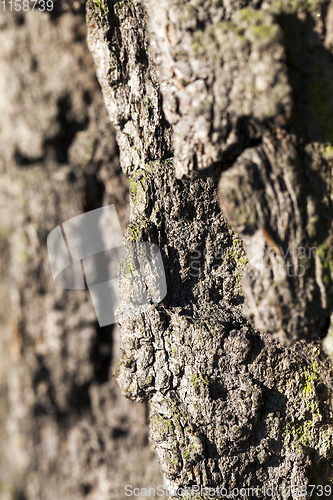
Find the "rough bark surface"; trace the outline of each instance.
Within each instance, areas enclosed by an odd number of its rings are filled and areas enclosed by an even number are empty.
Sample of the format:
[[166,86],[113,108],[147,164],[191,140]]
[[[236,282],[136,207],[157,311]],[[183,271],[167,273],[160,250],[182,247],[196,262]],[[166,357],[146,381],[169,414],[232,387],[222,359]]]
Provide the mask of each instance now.
[[73,500],[77,499],[122,500],[126,483],[142,486],[148,483],[155,487],[161,482],[157,459],[148,446],[148,428],[145,404],[135,405],[123,397],[112,374],[119,358],[119,333],[117,328],[98,326],[89,293],[81,290],[65,290],[55,287],[51,274],[46,245],[47,234],[61,222],[102,205],[115,204],[121,224],[125,230],[128,220],[128,179],[121,173],[114,130],[110,123],[95,74],[93,61],[86,45],[86,27],[84,2],[56,2],[52,15],[35,11],[20,15],[13,12],[0,12],[0,216],[0,319],[1,341],[0,358],[1,380],[0,425],[0,500]]
[[[142,6],[124,2],[109,7],[115,12],[109,23],[101,23],[97,34],[89,35],[90,45],[99,62],[98,73],[111,118],[119,126],[118,137],[123,168],[127,174],[151,159],[162,159],[170,156],[169,138],[170,130],[165,121],[172,125],[175,173],[177,177],[187,176],[205,168],[215,173],[223,171],[220,184],[220,203],[226,217],[242,236],[245,242],[252,274],[246,281],[244,292],[248,313],[261,331],[268,331],[286,343],[299,338],[314,339],[327,332],[332,306],[332,280],[330,263],[332,259],[332,208],[331,198],[333,85],[332,50],[333,5],[317,2],[310,6],[301,2],[280,4],[265,2],[259,6],[254,3],[235,4],[162,1],[144,3],[148,12],[146,33]],[[266,271],[258,270],[259,253]],[[158,97],[155,66],[158,71],[160,89]],[[278,260],[274,259],[272,248],[278,248]],[[99,15],[102,20],[105,11],[102,3]],[[149,85],[153,80],[155,87],[152,93]],[[165,133],[156,124],[158,120]]]
[[[293,484],[328,484],[332,477],[331,364],[320,351],[320,341],[287,346],[266,335],[266,331],[287,344],[303,337],[309,341],[327,334],[332,306],[331,244],[332,218],[331,180],[332,158],[332,4],[295,2],[135,1],[88,1],[88,41],[111,120],[116,124],[122,169],[130,176],[131,218],[125,239],[157,243],[163,254],[169,293],[160,305],[151,307],[138,318],[121,320],[123,356],[116,373],[124,394],[132,400],[150,400],[150,433],[168,486],[191,486],[258,487],[264,499],[263,486],[273,484],[276,498],[283,498],[280,488]],[[240,287],[242,270],[244,275],[244,298]],[[295,272],[300,265],[305,269],[301,277]]]

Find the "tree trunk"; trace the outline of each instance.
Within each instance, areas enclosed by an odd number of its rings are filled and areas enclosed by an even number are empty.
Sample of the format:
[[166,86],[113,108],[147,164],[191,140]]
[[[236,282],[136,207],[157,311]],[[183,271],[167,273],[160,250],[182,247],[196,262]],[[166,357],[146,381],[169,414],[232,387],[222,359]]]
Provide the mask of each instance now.
[[149,484],[155,487],[161,482],[157,459],[148,446],[147,407],[132,403],[123,397],[112,373],[119,359],[119,331],[111,326],[99,328],[89,293],[83,290],[65,290],[56,287],[52,278],[46,243],[47,236],[60,222],[103,205],[115,204],[123,229],[128,223],[128,180],[120,170],[114,130],[110,123],[95,74],[94,64],[86,44],[86,27],[84,2],[56,1],[52,13],[35,11],[23,12],[10,11],[7,1],[5,13],[0,3],[0,288],[0,449],[0,500],[123,500],[125,484],[132,483],[139,487]]
[[[153,0],[91,1],[87,3],[88,41],[111,120],[116,128],[122,169],[130,178],[131,217],[125,238],[129,246],[133,240],[155,242],[162,252],[168,287],[166,298],[137,317],[121,319],[123,357],[116,374],[124,395],[135,401],[150,400],[150,434],[172,499],[181,495],[176,489],[196,485],[204,487],[223,488],[231,499],[233,488],[244,488],[242,498],[253,498],[252,487],[259,499],[271,496],[263,488],[273,487],[273,499],[298,498],[301,490],[288,491],[291,485],[300,485],[310,498],[320,498],[321,487],[327,486],[324,495],[331,495],[329,483],[333,476],[332,457],[331,362],[322,352],[320,339],[326,336],[326,350],[330,351],[330,316],[332,312],[333,248],[332,226],[333,104],[333,4],[294,2],[241,2]],[[201,490],[198,499],[210,494]],[[310,485],[316,485],[310,497]]]

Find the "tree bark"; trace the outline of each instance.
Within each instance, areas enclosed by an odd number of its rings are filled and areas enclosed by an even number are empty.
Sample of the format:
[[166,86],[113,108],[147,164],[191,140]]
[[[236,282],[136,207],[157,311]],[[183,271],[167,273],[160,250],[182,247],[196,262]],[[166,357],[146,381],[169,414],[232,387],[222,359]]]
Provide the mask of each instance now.
[[[331,362],[321,351],[321,339],[328,333],[325,344],[330,351],[330,316],[332,312],[332,215],[333,67],[332,63],[333,3],[243,2],[149,0],[91,1],[87,3],[88,41],[111,120],[116,127],[121,166],[130,179],[131,220],[125,237],[128,245],[134,240],[157,243],[163,255],[168,287],[166,299],[134,318],[121,319],[123,357],[116,374],[124,395],[137,402],[148,398],[150,405],[150,436],[158,455],[167,486],[175,488],[196,485],[225,488],[232,499],[232,488],[258,488],[258,498],[265,498],[264,487],[273,486],[275,499],[282,499],[290,485],[319,485],[313,494],[320,496],[320,486],[328,485],[333,473],[332,458]],[[172,490],[170,497],[177,498],[179,494]],[[247,490],[243,498],[253,498]],[[287,498],[298,498],[295,491]]]
[[109,120],[95,73],[94,64],[86,44],[86,26],[84,2],[56,1],[52,12],[14,12],[0,5],[0,316],[0,500],[123,500],[125,484],[155,487],[161,482],[157,459],[149,447],[146,406],[132,403],[124,398],[112,374],[120,356],[118,327],[99,328],[89,293],[83,290],[66,290],[56,287],[52,278],[46,242],[49,232],[70,218],[104,205],[115,204],[122,228],[126,227],[129,215],[127,178],[121,173],[114,130]]

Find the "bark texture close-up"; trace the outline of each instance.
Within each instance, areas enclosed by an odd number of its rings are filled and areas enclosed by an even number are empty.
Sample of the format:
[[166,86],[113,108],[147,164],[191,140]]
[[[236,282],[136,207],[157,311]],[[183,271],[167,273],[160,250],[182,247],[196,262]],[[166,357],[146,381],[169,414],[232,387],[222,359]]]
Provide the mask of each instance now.
[[[333,4],[332,0],[56,0],[51,12],[0,10],[0,374],[0,500],[123,500],[136,487],[140,497],[152,496],[149,489],[164,484],[164,498],[179,499],[186,486],[198,498],[256,498],[282,500],[333,498]],[[88,291],[57,289],[52,278],[47,249],[47,236],[54,228],[73,217],[112,204],[116,208],[128,252],[118,267],[122,303],[117,312],[118,325],[99,326]],[[162,270],[150,265],[146,286],[137,285],[136,256],[159,247],[168,292],[159,298]],[[152,302],[138,308],[144,291]]]
[[116,128],[122,169],[130,178],[131,219],[125,236],[128,246],[134,240],[156,243],[162,251],[169,293],[161,303],[132,318],[120,318],[123,355],[116,374],[124,395],[138,402],[148,398],[150,405],[150,438],[158,454],[166,485],[172,487],[192,486],[259,487],[262,499],[264,485],[273,484],[275,498],[281,498],[288,485],[328,485],[332,477],[332,454],[331,363],[320,348],[323,337],[326,350],[331,355],[332,267],[333,66],[332,62],[333,4],[318,2],[242,2],[154,0],[87,2],[88,44],[94,58],[107,109]]
[[124,398],[112,374],[120,357],[118,328],[112,325],[100,328],[88,291],[58,289],[53,282],[46,245],[47,236],[57,225],[77,215],[113,203],[124,231],[128,222],[128,179],[121,173],[114,130],[109,120],[96,77],[93,61],[86,44],[86,24],[84,2],[55,2],[52,14],[37,11],[18,14],[10,11],[0,12],[0,248],[1,255],[0,304],[1,349],[0,354],[1,385],[0,424],[0,500],[74,500],[78,499],[123,500],[125,484],[157,486],[161,481],[157,460],[148,445],[147,413],[145,404],[137,405]]

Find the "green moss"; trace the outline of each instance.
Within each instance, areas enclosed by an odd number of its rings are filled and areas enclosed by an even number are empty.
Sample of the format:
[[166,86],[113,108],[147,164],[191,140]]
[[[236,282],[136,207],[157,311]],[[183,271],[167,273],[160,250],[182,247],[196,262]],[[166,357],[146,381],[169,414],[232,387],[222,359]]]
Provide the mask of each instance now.
[[157,415],[151,419],[150,425],[154,431],[159,433],[160,436],[164,439],[170,434],[174,434],[174,428],[173,423],[169,420],[159,415]]
[[131,275],[137,276],[137,271],[135,269],[134,264],[131,260],[126,264],[125,268],[125,272],[127,275],[128,276],[133,276]]
[[243,271],[248,262],[242,241],[235,236],[233,239],[233,244],[231,248],[229,248],[225,255],[226,264],[231,265],[233,270],[235,280],[234,285],[234,295],[238,296],[242,295],[242,277]]
[[318,379],[318,365],[316,360],[313,360],[312,365],[301,368],[298,379],[289,382],[297,392],[295,397],[288,400],[286,411],[286,423],[284,429],[286,444],[292,447],[296,451],[300,452],[303,446],[310,447],[317,451],[321,455],[326,457],[332,454],[332,447],[333,425],[322,426],[321,422],[323,417],[316,398],[316,383]]
[[332,426],[326,426],[326,428],[319,428],[318,425],[322,417],[314,415],[314,417],[303,421],[304,422],[296,421],[288,424],[285,429],[287,439],[291,444],[293,449],[300,452],[303,446],[313,448],[323,456],[326,457],[330,456],[332,452],[332,444],[333,430]]
[[172,167],[173,160],[171,159],[165,159],[167,160],[153,161],[149,162],[143,166],[145,167],[138,171],[141,172],[143,176],[144,175],[150,174],[152,176],[157,175],[161,175],[163,171],[169,169],[171,165]]
[[117,378],[119,376],[121,367],[123,363],[121,362],[123,361],[119,360],[114,370],[114,377]]
[[171,419],[175,430],[182,434],[188,431],[192,431],[192,427],[189,423],[189,417],[186,413],[182,412],[175,402],[168,402],[169,404],[169,408],[172,414],[172,415]]
[[294,447],[299,451],[301,450],[300,445],[307,446],[311,445],[311,433],[313,422],[309,420],[299,425],[295,424],[292,425],[290,424],[287,426],[285,431],[288,437],[293,441]]
[[193,43],[192,47],[196,57],[201,57],[215,59],[221,59],[221,50],[229,49],[234,45],[235,38],[242,44],[246,44],[247,40],[244,34],[244,28],[231,21],[223,21],[209,26],[205,31],[199,30],[196,31],[193,36]]
[[104,12],[106,8],[105,1],[106,0],[93,0],[93,2],[98,8],[100,10],[103,12]]
[[131,177],[129,181],[129,189],[131,194],[135,196],[135,194],[136,196],[141,189],[141,188],[145,188],[145,184],[143,179],[135,180]]
[[252,30],[258,37],[258,38],[265,39],[274,39],[276,35],[277,31],[277,26],[267,25],[260,25],[258,26],[254,26]]
[[[170,168],[172,161],[171,160],[149,162],[142,168],[138,170],[130,177],[129,186],[132,204],[137,213],[144,213],[149,204],[153,178],[157,175],[159,176],[163,175],[163,171]],[[149,232],[159,222],[156,220],[156,216],[161,207],[161,202],[157,202],[154,207],[153,211],[149,215],[149,219],[144,216],[136,218],[128,227],[125,237],[129,242],[142,240],[143,234]]]
[[27,251],[24,250],[19,253],[19,264],[26,265],[32,260],[32,258]]
[[318,365],[317,367],[317,362],[315,359],[312,363],[312,370],[307,369],[307,368],[303,369],[302,374],[304,380],[303,385],[303,390],[307,396],[312,395],[314,395],[314,386],[313,382],[317,380],[318,378],[317,371]]
[[200,49],[200,45],[199,41],[195,41],[197,42],[194,42],[193,47],[193,51],[194,49],[195,53],[198,53]]
[[328,246],[326,241],[317,247],[317,254],[321,263],[323,270],[323,274],[322,279],[323,283],[327,286],[331,284],[333,273],[333,252]]
[[128,242],[137,241],[141,241],[144,233],[148,233],[153,226],[153,225],[149,220],[143,217],[141,219],[137,219],[134,223],[129,224],[126,232],[125,237]]
[[214,26],[214,30],[213,32],[215,36],[215,37],[218,41],[220,33],[232,33],[242,40],[245,40],[244,32],[244,28],[236,25],[234,22],[230,21],[224,21]]
[[150,107],[152,94],[150,93],[151,94],[147,95],[143,98],[143,102],[145,109],[148,109]]
[[318,11],[319,1],[317,0],[275,0],[270,7],[270,11],[275,14],[285,13],[286,14],[294,14],[300,12],[306,13],[307,12],[312,13],[310,12]]
[[251,7],[247,7],[240,10],[236,18],[239,25],[238,30],[242,28],[245,32],[246,37],[252,42],[257,42],[261,45],[267,45],[277,40],[280,33],[280,28],[272,19],[268,13],[262,10],[255,9]]
[[170,457],[171,457],[169,461],[170,466],[171,465],[175,465],[179,463],[179,458],[176,456],[172,456],[170,453]]
[[245,268],[244,267],[248,262],[247,256],[246,256],[244,248],[242,241],[237,238],[233,238],[233,245],[229,252],[235,262],[237,267],[241,269]]
[[192,377],[192,382],[194,387],[196,387],[199,385],[197,384],[202,384],[204,386],[209,386],[209,382],[207,376],[206,376],[201,373],[197,373],[199,374],[193,374]]
[[333,159],[333,148],[331,144],[327,143],[325,144],[324,145],[324,157],[328,160]]
[[133,4],[131,0],[120,0],[115,2],[115,11],[119,11],[121,9],[132,7],[133,7]]
[[250,7],[248,8],[244,8],[239,11],[239,19],[241,20],[245,20],[248,22],[254,23],[258,22],[262,22],[264,15],[263,11],[254,9],[255,8]]

